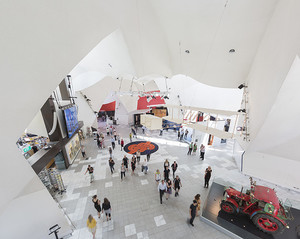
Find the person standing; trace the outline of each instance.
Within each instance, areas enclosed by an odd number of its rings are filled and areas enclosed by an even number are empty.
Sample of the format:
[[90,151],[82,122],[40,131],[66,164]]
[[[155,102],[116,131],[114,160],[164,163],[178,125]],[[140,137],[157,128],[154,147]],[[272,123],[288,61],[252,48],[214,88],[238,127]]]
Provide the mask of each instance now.
[[113,132],[113,135],[116,142],[117,139],[117,133],[115,129]]
[[145,134],[145,126],[142,126],[142,133]]
[[92,216],[93,215],[89,215],[88,218],[87,222],[87,226],[89,230],[92,234],[93,235],[93,239],[95,239],[96,229],[97,222],[96,221]]
[[137,160],[138,165],[140,162],[140,154],[141,156],[140,150],[137,150],[136,154]]
[[124,155],[123,160],[124,165],[127,171],[128,171],[128,157],[127,159],[126,155]]
[[210,166],[209,165],[207,169],[206,167],[205,173],[204,180],[205,178],[205,183],[204,188],[208,188],[209,184],[209,181],[211,177],[212,170]]
[[199,212],[201,207],[200,208],[201,205],[200,194],[196,194],[194,200],[198,201],[197,202],[196,216],[199,216]]
[[168,200],[169,195],[173,194],[172,193],[172,181],[169,179],[168,179],[166,184],[167,188],[166,193],[166,200]]
[[130,132],[129,134],[130,142],[132,142],[132,133]]
[[157,169],[155,173],[155,181],[157,182],[157,186],[158,185],[161,179],[161,175],[159,169]]
[[187,155],[191,155],[192,150],[193,146],[193,145],[192,141],[189,145],[189,147]]
[[121,170],[120,168],[121,174],[121,181],[123,181],[123,175],[125,179],[125,173],[126,169],[124,165],[124,163],[121,164]]
[[111,220],[111,206],[109,200],[106,198],[104,198],[104,201],[102,205],[102,211],[103,213],[103,209],[105,213],[107,218],[107,222],[109,220]]
[[167,188],[165,182],[164,184],[164,180],[163,180],[159,183],[158,188],[158,189],[160,197],[160,202],[162,205],[162,198]]
[[202,144],[201,143],[200,150],[200,159],[204,160],[205,148],[206,147]]
[[178,128],[178,140],[180,140],[180,135],[181,137],[180,131]]
[[113,157],[110,157],[109,161],[110,171],[111,169],[111,173],[112,175],[114,171],[114,167],[115,163],[113,159],[111,158]]
[[111,142],[112,148],[114,151],[115,145],[115,138],[113,137],[111,137]]
[[86,157],[85,146],[83,145],[82,144],[81,149],[82,157],[86,159],[88,159]]
[[121,142],[121,150],[122,152],[124,145],[124,141],[122,137]]
[[197,146],[196,141],[193,146],[193,154],[195,154],[196,156]]
[[176,175],[176,177],[173,182],[174,183],[175,197],[179,196],[180,187],[182,187],[181,181],[178,175]]
[[178,165],[175,160],[174,162],[171,166],[173,173],[173,180],[175,177],[175,173],[178,167]]
[[184,130],[183,129],[179,130],[181,131],[180,134],[180,141],[184,140],[183,139],[184,134]]
[[131,175],[135,174],[134,173],[134,171],[136,167],[136,159],[134,155],[133,156],[131,162],[131,167],[132,171]]
[[164,178],[167,183],[168,178],[169,180],[169,175],[170,171],[168,167],[164,170]]
[[97,197],[97,195],[95,195],[92,197],[92,201],[94,204],[94,206],[97,211],[98,215],[98,218],[100,218],[101,214],[100,216],[101,210],[101,202]]
[[89,164],[88,167],[85,173],[85,175],[88,171],[89,172],[90,178],[90,182],[91,184],[94,180],[94,176],[93,173],[94,171],[93,166],[92,168]]
[[195,200],[193,200],[193,202],[190,206],[189,212],[190,216],[190,223],[193,227],[194,226],[193,222],[196,215],[197,201]]
[[108,137],[109,135],[109,131],[110,133],[109,127],[106,127],[106,132]]
[[170,165],[170,164],[167,158],[164,163],[164,169],[168,168]]

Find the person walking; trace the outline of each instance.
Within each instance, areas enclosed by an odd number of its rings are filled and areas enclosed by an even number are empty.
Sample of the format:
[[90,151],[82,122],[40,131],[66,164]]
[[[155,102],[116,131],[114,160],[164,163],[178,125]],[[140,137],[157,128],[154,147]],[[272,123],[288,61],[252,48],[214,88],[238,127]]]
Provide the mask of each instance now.
[[169,178],[170,169],[167,167],[164,171],[164,178],[166,182],[167,182],[167,181]]
[[94,171],[93,166],[92,168],[89,164],[88,167],[85,173],[85,175],[88,171],[89,172],[90,178],[90,182],[91,184],[94,180],[94,176],[93,173]]
[[201,207],[200,208],[201,205],[200,194],[196,194],[194,200],[198,201],[197,202],[196,216],[199,216],[199,212]]
[[101,214],[101,202],[97,197],[97,195],[95,195],[92,197],[92,201],[94,204],[94,206],[97,211],[98,215],[98,218],[102,217],[101,216],[100,212]]
[[142,126],[142,133],[145,134],[145,126]]
[[87,226],[89,230],[92,234],[93,235],[93,239],[95,239],[96,229],[97,224],[96,220],[91,216],[93,215],[89,215],[88,218],[87,222]]
[[121,150],[122,152],[124,145],[124,141],[122,137],[120,144],[121,142]]
[[115,138],[113,137],[111,137],[111,142],[112,148],[114,151],[115,145]]
[[111,209],[112,211],[111,206],[109,200],[106,198],[104,198],[104,201],[102,205],[102,212],[104,211],[106,215],[107,221],[110,220],[111,220]]
[[196,141],[193,146],[193,154],[195,154],[196,156],[197,146]]
[[175,193],[175,197],[179,196],[180,187],[182,187],[181,180],[177,174],[176,177],[173,182],[174,186]]
[[127,171],[128,171],[128,161],[129,161],[127,157],[125,156],[127,155],[124,155],[123,160],[122,160]]
[[146,151],[147,159],[148,163],[150,160],[150,158],[151,152],[149,147],[148,146]]
[[191,155],[192,150],[193,146],[193,145],[192,141],[189,145],[189,147],[187,155]]
[[129,134],[130,142],[132,142],[132,133],[130,132]]
[[115,129],[113,133],[113,135],[116,142],[117,139],[117,133]]
[[180,131],[178,128],[178,140],[180,140],[180,135],[181,137]]
[[134,175],[134,171],[136,167],[136,159],[134,155],[133,156],[131,162],[131,168],[132,170],[131,175]]
[[207,169],[206,167],[205,173],[204,180],[205,178],[205,183],[204,188],[208,188],[209,184],[209,181],[211,177],[212,170],[210,166],[209,165]]
[[109,127],[106,127],[106,132],[108,137],[109,135],[109,131],[110,133]]
[[123,176],[125,179],[125,173],[126,169],[124,165],[124,163],[121,164],[121,170],[120,168],[121,174],[121,181],[123,181]]
[[142,166],[142,173],[143,171],[146,175],[148,171],[148,166],[147,161],[148,160],[144,159],[144,163],[143,161],[141,168]]
[[155,181],[157,182],[157,186],[158,185],[161,179],[161,175],[159,169],[157,169],[155,173]]
[[205,148],[206,147],[202,144],[201,143],[200,150],[200,159],[204,160]]
[[110,171],[111,169],[111,173],[112,175],[114,171],[114,167],[115,163],[113,159],[111,158],[113,157],[110,157],[109,161]]
[[109,150],[110,157],[112,157],[112,148],[110,146],[108,150]]
[[160,199],[160,204],[162,204],[162,198],[167,188],[166,183],[165,185],[164,180],[163,180],[159,183],[158,188]]
[[140,162],[140,157],[141,155],[140,150],[137,150],[136,155],[138,165]]
[[190,206],[189,212],[190,216],[190,223],[193,227],[194,226],[193,222],[196,215],[197,201],[195,200],[193,200],[193,202]]
[[169,179],[168,179],[166,184],[167,188],[166,193],[166,200],[168,200],[170,194],[171,196],[172,192],[172,181]]
[[175,177],[175,173],[178,167],[178,165],[175,160],[174,162],[171,166],[173,173],[173,180]]
[[170,164],[167,158],[164,163],[164,169],[165,169],[170,166]]

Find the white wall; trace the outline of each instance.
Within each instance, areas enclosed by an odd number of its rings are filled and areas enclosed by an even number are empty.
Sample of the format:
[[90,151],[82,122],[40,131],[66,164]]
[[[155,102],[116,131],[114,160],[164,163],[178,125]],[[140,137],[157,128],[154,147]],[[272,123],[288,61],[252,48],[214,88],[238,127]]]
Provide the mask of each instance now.
[[[235,89],[215,87],[203,84],[191,78],[184,75],[175,75],[171,79],[167,79],[167,84],[170,89],[170,99],[165,102],[169,104],[174,104],[178,105],[180,100],[182,105],[186,106],[190,106],[224,110],[237,111],[240,107],[243,91],[236,88]],[[166,84],[164,78],[157,78],[155,81],[161,91],[166,91]]]
[[27,133],[32,133],[41,136],[48,137],[48,133],[47,133],[44,121],[40,109],[33,119],[27,127],[26,129]]
[[75,101],[78,106],[78,119],[79,121],[83,121],[84,125],[82,129],[84,133],[86,133],[86,129],[87,127],[91,127],[95,120],[96,120],[96,116],[93,111],[90,107],[87,102],[79,92],[76,92],[75,96],[77,97],[75,100]]
[[280,185],[292,188],[300,188],[300,176],[299,172],[300,164],[299,152],[300,136],[299,122],[300,118],[299,104],[300,100],[299,95],[299,87],[300,67],[299,58],[295,56],[300,55],[300,30],[299,26],[300,18],[300,1],[289,0],[285,1],[281,0],[278,3],[275,11],[260,46],[248,78],[249,102],[249,118],[250,122],[249,129],[251,141],[246,150],[244,164],[244,172],[269,181],[278,183]]
[[39,181],[37,176],[16,147],[16,141],[52,92],[61,81],[80,60],[107,34],[109,18],[105,13],[98,13],[102,9],[100,1],[91,1],[87,4],[81,1],[63,1],[58,0],[48,1],[33,0],[29,2],[12,0],[10,1],[1,1],[0,14],[0,27],[1,31],[0,44],[1,51],[0,58],[1,86],[0,103],[2,113],[0,118],[1,132],[6,137],[1,139],[1,146],[6,149],[2,151],[0,162],[3,169],[13,168],[13,173],[9,170],[2,170],[0,178],[1,195],[0,200],[0,225],[1,237],[8,239],[25,238],[39,239],[48,237],[48,229],[55,223],[59,223],[63,229],[68,229],[65,219],[50,195],[41,183],[36,186],[32,182]]

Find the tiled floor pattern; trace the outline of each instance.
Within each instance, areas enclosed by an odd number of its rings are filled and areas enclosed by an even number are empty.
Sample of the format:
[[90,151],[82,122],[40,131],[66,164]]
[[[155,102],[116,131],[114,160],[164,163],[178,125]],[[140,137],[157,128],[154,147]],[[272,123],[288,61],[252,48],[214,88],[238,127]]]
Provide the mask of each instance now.
[[[203,203],[209,190],[203,188],[205,168],[209,165],[212,167],[214,180],[238,187],[242,185],[249,186],[249,178],[239,172],[231,155],[233,145],[233,141],[227,141],[227,144],[207,149],[204,162],[199,159],[199,152],[197,155],[187,156],[187,144],[173,144],[172,142],[178,143],[176,131],[164,132],[163,136],[158,136],[158,132],[148,132],[140,137],[153,138],[159,140],[159,150],[151,156],[151,160],[148,164],[149,169],[148,174],[141,173],[139,165],[135,174],[131,177],[131,171],[127,172],[124,181],[120,181],[120,164],[125,152],[120,150],[119,144],[113,152],[113,157],[115,161],[115,173],[111,175],[108,164],[109,154],[107,148],[99,150],[92,138],[84,140],[89,160],[84,160],[79,157],[69,169],[61,172],[67,191],[63,196],[58,197],[58,200],[76,227],[71,239],[83,239],[92,238],[91,234],[86,228],[87,215],[92,214],[97,221],[97,229],[96,238],[216,238],[228,238],[227,236],[204,223],[197,218],[194,223],[196,227],[191,227],[187,224],[188,210],[195,194],[200,193]],[[183,186],[177,199],[172,194],[169,200],[163,199],[163,204],[159,204],[159,196],[154,178],[155,169],[163,170],[163,163],[166,158],[172,163],[175,159],[180,166],[176,172],[181,178]],[[112,220],[108,222],[102,218],[98,219],[91,198],[96,193],[101,201],[106,197],[110,200],[112,208]],[[277,194],[281,199],[292,198],[295,202],[300,201],[300,194],[277,186]],[[94,167],[95,182],[90,183],[88,174],[84,175],[88,164]],[[129,129],[119,126],[118,131],[125,140],[125,144],[129,142],[128,136]],[[258,184],[271,185],[260,181]],[[109,145],[109,137],[105,145]]]

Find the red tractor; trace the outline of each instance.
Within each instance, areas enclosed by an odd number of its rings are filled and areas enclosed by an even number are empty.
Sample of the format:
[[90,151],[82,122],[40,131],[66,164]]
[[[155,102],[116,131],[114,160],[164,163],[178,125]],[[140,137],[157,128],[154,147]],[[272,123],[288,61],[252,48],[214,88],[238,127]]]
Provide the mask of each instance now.
[[284,207],[279,201],[274,190],[270,188],[262,186],[256,186],[255,181],[253,184],[252,178],[250,178],[251,184],[251,189],[246,191],[246,193],[243,193],[243,187],[241,191],[238,191],[233,188],[227,188],[224,192],[224,197],[221,203],[221,209],[227,213],[232,214],[241,213],[248,214],[254,223],[258,228],[264,232],[271,234],[281,232],[284,228],[288,228],[286,221],[292,219],[290,211],[288,207]]

